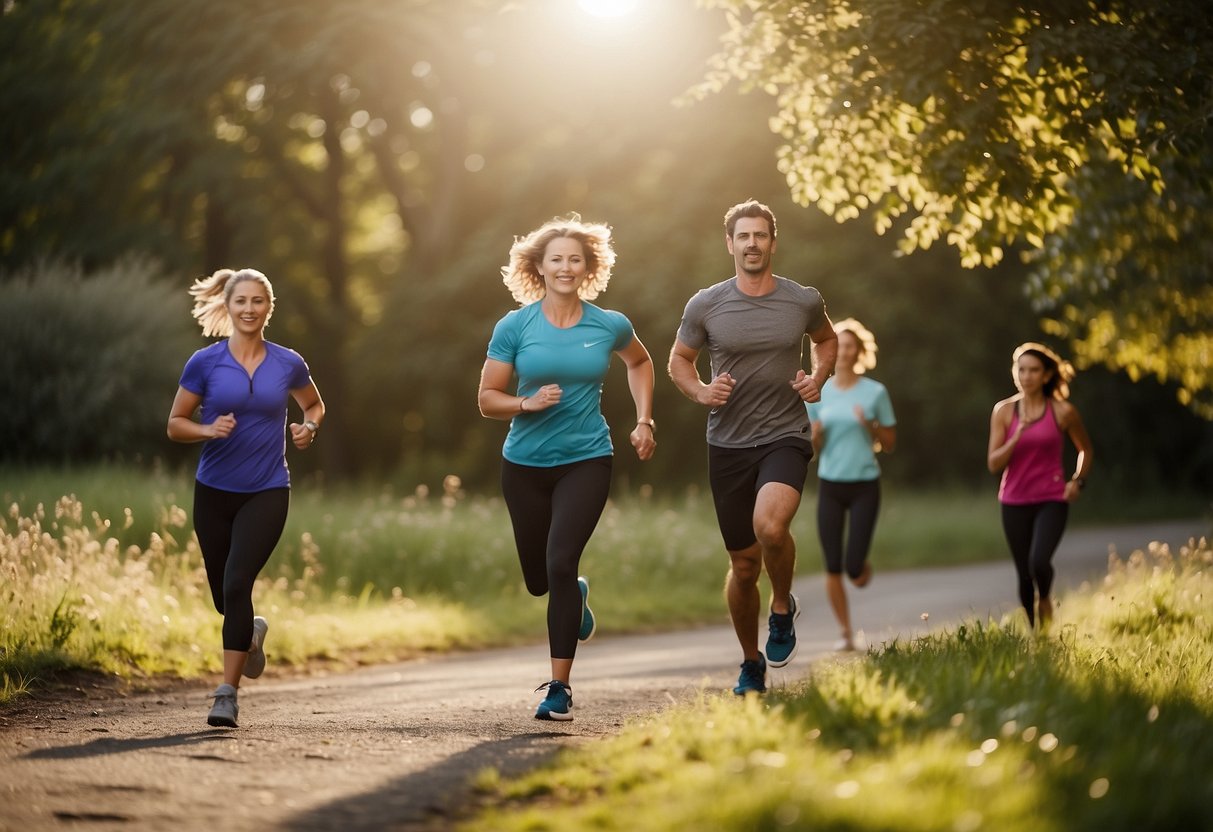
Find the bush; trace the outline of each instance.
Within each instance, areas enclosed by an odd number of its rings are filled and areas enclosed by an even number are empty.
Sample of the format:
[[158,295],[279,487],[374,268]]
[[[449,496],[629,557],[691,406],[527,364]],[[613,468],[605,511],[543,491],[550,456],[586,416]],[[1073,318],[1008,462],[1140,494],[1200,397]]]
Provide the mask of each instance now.
[[156,265],[146,260],[128,259],[87,276],[79,266],[48,262],[0,278],[0,402],[0,459],[10,462],[57,462],[162,452],[166,444],[164,427],[184,361],[200,344],[189,311],[189,297],[185,289],[158,278]]

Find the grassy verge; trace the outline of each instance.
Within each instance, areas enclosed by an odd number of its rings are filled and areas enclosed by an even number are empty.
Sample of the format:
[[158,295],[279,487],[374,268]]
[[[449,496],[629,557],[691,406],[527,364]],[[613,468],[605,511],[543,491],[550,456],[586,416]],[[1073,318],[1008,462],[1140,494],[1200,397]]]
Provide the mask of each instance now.
[[[190,521],[193,477],[179,472],[110,466],[78,469],[1,470],[0,479],[0,703],[58,669],[86,667],[127,676],[173,675],[193,677],[218,671],[220,618],[213,612]],[[438,488],[399,493],[383,487],[322,488],[312,483],[298,483],[284,536],[254,592],[257,610],[273,618],[275,664],[302,665],[317,659],[367,663],[407,657],[421,651],[482,647],[542,638],[546,606],[526,593],[518,570],[508,517],[500,498],[468,497],[453,476]],[[583,571],[593,578],[596,608],[606,632],[649,630],[727,620],[720,592],[726,564],[708,494],[694,489],[671,497],[634,496],[611,502],[583,558]],[[924,494],[887,492],[872,556],[879,569],[892,569],[1006,557],[993,494]],[[799,574],[821,571],[811,490],[793,526],[800,545]]]
[[1012,623],[969,621],[956,629],[815,669],[812,680],[761,699],[704,694],[699,701],[632,725],[618,737],[565,753],[550,766],[511,782],[485,771],[479,781],[487,808],[463,830],[773,830],[1007,830],[1208,829],[1213,819],[1213,631],[1208,600],[1213,592],[1213,548],[1204,545],[1173,555],[1164,547],[1136,553],[1092,593],[1068,597],[1049,637],[1035,638]]

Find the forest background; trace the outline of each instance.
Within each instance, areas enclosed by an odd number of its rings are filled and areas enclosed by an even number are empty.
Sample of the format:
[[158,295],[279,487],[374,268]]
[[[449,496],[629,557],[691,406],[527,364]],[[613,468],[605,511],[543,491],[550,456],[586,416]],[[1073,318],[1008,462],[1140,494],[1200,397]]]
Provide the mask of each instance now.
[[[163,429],[183,361],[206,343],[189,314],[187,285],[218,267],[256,267],[272,279],[279,302],[267,337],[303,353],[330,410],[316,453],[290,456],[296,484],[361,482],[440,486],[452,474],[470,492],[494,492],[506,425],[479,417],[474,394],[492,325],[515,305],[499,279],[512,240],[549,218],[573,212],[613,226],[619,260],[601,305],[627,313],[657,364],[658,454],[643,466],[627,451],[617,455],[615,494],[674,492],[705,483],[704,411],[683,399],[664,377],[665,360],[687,298],[733,273],[720,222],[727,206],[753,196],[770,204],[780,220],[775,272],[821,289],[832,318],[859,317],[880,339],[877,378],[888,386],[898,415],[899,448],[883,462],[888,482],[904,487],[995,491],[984,462],[990,407],[1013,391],[1009,355],[1020,341],[1045,340],[1080,364],[1072,398],[1086,416],[1097,454],[1089,495],[1113,507],[1150,493],[1186,512],[1213,494],[1213,431],[1208,416],[1209,360],[1153,361],[1173,342],[1160,326],[1156,348],[1129,326],[1102,349],[1077,330],[1107,314],[1150,324],[1149,296],[1176,295],[1195,310],[1182,326],[1207,337],[1209,276],[1141,245],[1155,272],[1150,293],[1096,281],[1078,304],[1049,256],[1081,263],[1074,240],[1099,251],[1122,243],[1098,224],[1053,230],[1049,239],[1011,233],[976,258],[963,244],[910,252],[897,242],[923,236],[911,210],[885,221],[861,199],[849,213],[798,178],[785,81],[744,63],[743,4],[658,0],[620,18],[593,17],[573,2],[358,0],[348,2],[4,0],[0,31],[0,401],[0,459],[7,492],[29,467],[97,462],[190,469],[198,449],[171,445]],[[1125,184],[1121,200],[1146,205],[1133,189],[1176,161],[1209,157],[1199,142],[1102,175],[1070,204]],[[605,381],[604,408],[622,450],[633,414],[621,365]],[[1168,191],[1198,215],[1208,193]],[[1211,238],[1200,225],[1180,227],[1178,240]],[[766,71],[787,69],[773,48]],[[1205,264],[1203,243],[1184,249]]]

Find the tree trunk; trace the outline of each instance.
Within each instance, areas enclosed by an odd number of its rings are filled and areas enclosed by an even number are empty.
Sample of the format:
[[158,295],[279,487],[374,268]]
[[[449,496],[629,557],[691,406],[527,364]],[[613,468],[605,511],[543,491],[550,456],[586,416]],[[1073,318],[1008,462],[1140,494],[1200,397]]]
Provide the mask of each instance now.
[[351,403],[344,371],[350,341],[349,266],[347,251],[347,230],[342,189],[346,172],[346,160],[340,141],[341,107],[335,92],[328,88],[323,95],[324,118],[328,126],[324,136],[327,164],[323,177],[323,195],[319,205],[321,222],[324,227],[321,253],[323,272],[329,292],[328,303],[315,318],[322,330],[317,349],[309,358],[314,377],[328,408],[323,443],[320,447],[324,472],[338,478],[348,476],[355,468],[349,450],[347,409]]

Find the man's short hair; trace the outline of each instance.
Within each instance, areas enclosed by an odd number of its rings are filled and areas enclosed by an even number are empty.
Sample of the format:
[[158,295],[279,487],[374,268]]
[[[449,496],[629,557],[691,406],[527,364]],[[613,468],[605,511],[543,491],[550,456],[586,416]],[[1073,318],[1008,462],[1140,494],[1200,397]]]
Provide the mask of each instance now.
[[760,217],[767,220],[773,241],[777,236],[777,226],[775,216],[768,206],[752,198],[733,206],[725,213],[724,224],[727,236],[731,239],[733,235],[737,221],[743,217]]

